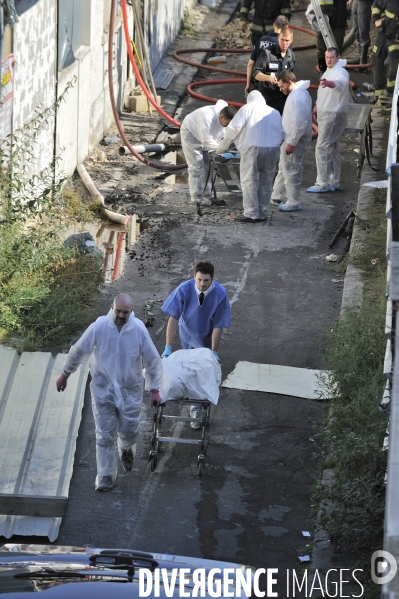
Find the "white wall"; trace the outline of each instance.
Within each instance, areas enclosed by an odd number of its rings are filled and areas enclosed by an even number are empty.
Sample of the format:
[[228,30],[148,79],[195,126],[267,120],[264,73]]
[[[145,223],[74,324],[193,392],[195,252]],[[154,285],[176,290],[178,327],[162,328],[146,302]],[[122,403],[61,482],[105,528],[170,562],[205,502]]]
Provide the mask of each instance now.
[[[178,33],[184,13],[185,4],[184,0],[144,0],[147,4],[147,16],[149,15],[152,20],[152,38],[150,46],[149,44],[151,65],[154,70],[166,52],[167,48],[174,39]],[[146,26],[146,38],[148,41],[148,26]]]
[[[61,156],[61,169],[69,175],[73,173],[78,163],[82,162],[103,137],[114,121],[111,108],[108,85],[108,45],[110,0],[84,0],[74,4],[79,7],[79,28],[70,36],[75,59],[68,67],[56,74],[58,49],[57,38],[58,18],[57,9],[58,3],[64,12],[70,7],[63,4],[68,0],[19,0],[20,18],[14,29],[13,51],[18,64],[15,79],[14,128],[22,125],[30,120],[39,104],[48,107],[54,104],[56,96],[60,97],[69,83],[74,84],[68,91],[58,111],[56,127],[56,154]],[[184,0],[144,0],[146,21],[145,34],[147,38],[149,18],[151,22],[152,39],[149,48],[152,68],[155,68],[178,32],[184,9]],[[123,107],[124,96],[136,82],[127,82],[127,51],[121,21],[121,12],[118,6],[115,24],[114,43],[114,69],[113,78],[119,110]],[[54,152],[54,123],[49,126],[38,139],[38,169],[50,163]],[[133,31],[133,19],[129,5],[129,28]],[[81,46],[76,40],[76,31],[80,32]],[[58,90],[56,84],[58,74]]]
[[[14,26],[13,37],[13,51],[16,63],[14,87],[13,127],[14,131],[30,121],[35,115],[35,111],[40,104],[45,108],[52,106],[56,98],[56,26],[57,0],[42,0],[32,4],[31,0],[21,0],[18,4],[19,22]],[[37,140],[35,152],[37,159],[36,169],[40,170],[50,163],[53,156],[54,134],[54,120],[51,119],[47,128],[43,130]]]

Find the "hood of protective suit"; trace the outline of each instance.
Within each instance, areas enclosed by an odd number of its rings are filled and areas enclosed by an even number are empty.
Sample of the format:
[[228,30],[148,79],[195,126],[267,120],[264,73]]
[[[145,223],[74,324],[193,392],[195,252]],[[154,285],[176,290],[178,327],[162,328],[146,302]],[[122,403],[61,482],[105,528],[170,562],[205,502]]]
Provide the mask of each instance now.
[[334,67],[328,67],[327,70],[331,70],[335,68],[336,67],[341,67],[343,68],[347,64],[347,60],[345,59],[340,58],[336,64],[335,63]]
[[301,81],[297,81],[296,84],[295,89],[308,89],[310,85],[310,80],[299,80]]
[[[134,312],[132,311],[126,324],[123,325],[123,329],[126,330],[130,329],[134,326],[134,322],[135,316]],[[113,309],[111,308],[107,314],[107,319],[109,323],[110,326],[117,326],[115,323]]]
[[257,90],[252,90],[248,95],[247,100],[247,104],[260,100],[264,100],[264,99],[261,93]]
[[215,105],[215,107],[217,111],[218,114],[220,114],[220,112],[224,107],[228,106],[228,104],[227,102],[222,100],[218,100]]

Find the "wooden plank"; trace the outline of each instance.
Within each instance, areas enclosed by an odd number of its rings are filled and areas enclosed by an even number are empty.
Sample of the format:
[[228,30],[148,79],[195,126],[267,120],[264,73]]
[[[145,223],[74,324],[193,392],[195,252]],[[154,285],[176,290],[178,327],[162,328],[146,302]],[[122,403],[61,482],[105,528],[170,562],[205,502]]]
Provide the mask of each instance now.
[[49,496],[35,496],[4,494],[0,494],[0,515],[17,516],[50,517],[61,517],[65,516],[67,503],[67,497]]

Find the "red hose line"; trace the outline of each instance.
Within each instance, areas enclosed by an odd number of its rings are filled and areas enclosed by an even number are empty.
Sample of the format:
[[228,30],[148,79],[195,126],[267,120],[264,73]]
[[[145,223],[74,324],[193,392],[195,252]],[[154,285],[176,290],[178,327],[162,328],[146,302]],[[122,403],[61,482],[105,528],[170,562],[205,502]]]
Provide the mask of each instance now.
[[[190,95],[198,99],[214,103],[216,103],[218,98],[214,98],[203,95],[193,91],[193,88],[199,86],[203,86],[220,84],[229,83],[246,83],[246,79],[242,78],[230,78],[228,79],[224,79],[204,80],[193,82],[187,86],[187,90]],[[240,108],[245,104],[242,103],[225,100],[229,105]]]
[[[113,38],[116,4],[117,0],[112,0],[111,5],[110,22],[108,52],[108,72],[109,90],[112,109],[115,122],[122,139],[129,150],[138,160],[151,167],[165,171],[170,171],[181,170],[187,167],[187,164],[176,165],[172,165],[156,161],[150,161],[134,150],[126,136],[120,121],[115,99],[115,94],[113,82]],[[127,19],[126,0],[122,0],[122,7],[125,35],[125,37],[127,32],[127,45],[128,49],[132,54],[132,48],[130,43],[129,34],[127,26]],[[139,73],[133,57],[132,63],[136,76],[150,101],[154,104],[158,111],[162,110],[152,99],[145,88],[144,83]],[[161,114],[167,114],[163,110]],[[181,124],[173,120],[174,123]],[[172,118],[167,115],[169,120]]]
[[248,53],[252,51],[251,49],[231,49],[209,48],[197,48],[195,49],[183,49],[174,51],[172,55],[175,59],[185,64],[206,70],[235,75],[240,76],[246,76],[246,73],[229,69],[225,69],[220,67],[203,64],[196,61],[191,60],[183,58],[179,55],[186,53],[203,52],[210,53],[208,52],[241,53]]
[[346,64],[344,68],[349,69],[365,69],[370,68],[372,67],[372,63],[369,63],[365,64]]
[[[112,75],[113,71],[112,50],[112,35],[109,36],[108,61],[109,85],[111,102],[114,118],[120,134],[123,140],[130,151],[137,159],[151,167],[166,170],[180,170],[186,168],[188,164],[176,165],[168,165],[164,163],[148,160],[134,150],[123,130],[116,107]],[[181,123],[169,116],[154,99],[147,89],[142,79],[133,54],[128,27],[128,20],[126,0],[121,0],[124,33],[130,61],[136,78],[149,101],[162,116],[177,127],[181,127]],[[181,58],[179,55],[184,53],[205,52],[242,53],[250,53],[252,49],[200,48],[176,50],[172,56],[179,61],[196,67],[228,74],[246,76],[246,73],[207,65]],[[190,95],[199,99],[216,103],[217,99],[195,93],[192,88],[201,85],[206,85],[230,83],[246,83],[246,79],[236,79],[230,79],[194,82],[188,85],[187,89]],[[112,0],[111,5],[110,31],[113,31],[115,15],[116,0]],[[294,29],[315,36],[315,31],[296,25],[289,25]],[[297,51],[314,48],[316,46],[312,44],[293,48]],[[231,101],[227,103],[236,107],[242,107],[242,103]],[[348,68],[368,67],[370,65],[347,65]],[[309,86],[313,89],[318,87],[314,85]]]
[[126,0],[121,0],[121,4],[123,19],[123,25],[125,36],[126,44],[128,51],[129,56],[134,72],[136,78],[143,90],[146,96],[149,101],[159,113],[166,119],[176,126],[181,128],[181,123],[177,121],[168,115],[157,103],[153,97],[148,91],[142,79],[134,57],[133,51],[128,28],[128,20]]
[[[210,52],[233,53],[248,53],[252,52],[252,49],[207,48],[189,48],[187,49],[182,49],[174,51],[172,55],[175,59],[185,64],[206,70],[229,74],[234,75],[239,77],[246,76],[245,72],[238,71],[200,63],[192,60],[181,57],[180,55],[186,53],[190,54],[198,52],[210,53]],[[349,64],[345,65],[345,69],[368,68],[372,67],[370,62],[366,64],[362,65]],[[292,48],[296,51],[311,49],[317,47],[313,44],[312,44]],[[302,28],[307,32],[315,33],[310,30]],[[299,25],[294,27],[299,28]]]
[[119,275],[120,259],[121,261],[122,250],[125,244],[126,232],[121,232],[119,235],[116,252],[113,271],[111,276],[111,280],[114,281],[118,279]]
[[[208,70],[241,76],[247,76],[243,72],[220,68],[216,66],[207,65],[186,59],[183,58],[179,55],[183,54],[200,52],[209,53],[213,52],[230,53],[252,53],[252,48],[238,48],[233,49],[229,48],[190,48],[188,49],[182,49],[174,51],[172,55],[175,59],[186,64],[199,67]],[[315,36],[315,32],[310,29],[300,26],[289,24],[290,27],[295,30],[301,31],[310,35]],[[298,51],[316,48],[315,43],[306,45],[294,47],[293,50]]]
[[[203,95],[193,91],[194,87],[211,85],[228,83],[232,84],[239,83],[246,83],[246,79],[240,78],[232,78],[228,79],[202,80],[190,83],[187,87],[189,94],[198,99],[215,103],[217,102],[217,99]],[[226,100],[228,104],[237,107],[241,107],[245,104]],[[308,88],[314,89],[318,89],[319,86],[315,84],[310,84]]]
[[[194,87],[210,85],[218,84],[231,83],[246,83],[246,79],[239,79],[238,78],[234,79],[205,80],[193,82],[186,87],[190,95],[198,99],[203,100],[209,102],[216,103],[218,99],[203,95],[193,91]],[[239,108],[245,104],[226,100],[229,105]],[[314,132],[312,135],[313,138],[317,136],[318,129],[316,125],[312,123],[312,128]],[[312,84],[313,85],[308,86],[316,90],[318,86]]]

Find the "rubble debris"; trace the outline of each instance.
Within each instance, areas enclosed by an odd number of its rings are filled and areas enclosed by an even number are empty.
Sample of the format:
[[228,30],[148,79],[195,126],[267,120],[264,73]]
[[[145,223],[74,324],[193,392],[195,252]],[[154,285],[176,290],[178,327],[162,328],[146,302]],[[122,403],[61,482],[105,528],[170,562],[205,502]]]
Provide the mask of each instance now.
[[329,262],[338,262],[339,256],[335,254],[331,254],[326,256],[326,260]]
[[234,19],[223,28],[223,30],[219,31],[215,41],[215,47],[220,48],[252,48],[250,24],[248,21],[243,21],[239,19]]
[[[355,218],[356,214],[353,210],[347,215],[347,216],[342,224],[334,236],[329,245],[330,249],[333,246],[339,237],[346,228],[350,219]],[[328,256],[327,259],[328,261]],[[334,260],[329,260],[332,261]]]
[[104,136],[103,143],[106,145],[114,144],[119,143],[121,141],[118,135],[109,135],[105,137]]

